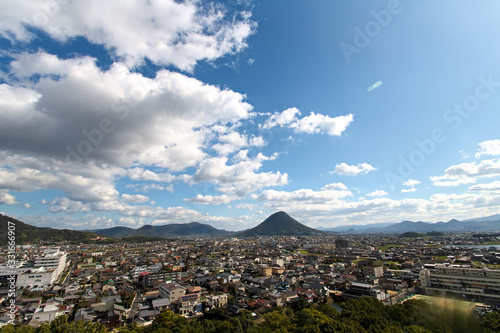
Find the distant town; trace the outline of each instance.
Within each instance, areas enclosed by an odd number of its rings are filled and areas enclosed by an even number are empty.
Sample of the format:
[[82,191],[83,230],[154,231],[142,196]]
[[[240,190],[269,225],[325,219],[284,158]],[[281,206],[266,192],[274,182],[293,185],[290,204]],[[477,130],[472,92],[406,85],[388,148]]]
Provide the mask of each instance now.
[[[252,232],[248,236],[174,237],[160,240],[136,242],[122,241],[109,243],[94,241],[86,243],[65,241],[48,244],[43,241],[15,245],[15,261],[9,260],[9,245],[2,246],[0,257],[0,302],[0,326],[9,325],[37,327],[66,315],[69,321],[101,324],[110,330],[133,324],[137,326],[147,326],[167,310],[189,319],[201,318],[206,313],[218,308],[229,316],[236,316],[243,311],[249,311],[255,320],[270,309],[288,307],[295,302],[324,303],[340,310],[342,302],[358,298],[372,298],[388,306],[423,297],[437,297],[455,299],[471,303],[479,314],[499,309],[500,303],[500,232],[491,230],[479,232],[431,232],[423,233],[331,234],[274,236],[257,235]],[[286,223],[298,227],[286,214],[278,213],[269,218],[273,224]],[[282,233],[292,233],[285,228]]]

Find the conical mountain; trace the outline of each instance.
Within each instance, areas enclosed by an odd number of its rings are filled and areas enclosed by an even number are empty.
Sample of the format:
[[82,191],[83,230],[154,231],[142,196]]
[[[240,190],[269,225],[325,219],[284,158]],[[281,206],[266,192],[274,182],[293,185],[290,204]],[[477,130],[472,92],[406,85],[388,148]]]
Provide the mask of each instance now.
[[254,228],[243,231],[237,234],[237,236],[269,236],[273,235],[284,236],[301,236],[324,235],[328,233],[326,233],[306,226],[300,223],[288,215],[287,213],[281,211],[273,214],[264,221]]

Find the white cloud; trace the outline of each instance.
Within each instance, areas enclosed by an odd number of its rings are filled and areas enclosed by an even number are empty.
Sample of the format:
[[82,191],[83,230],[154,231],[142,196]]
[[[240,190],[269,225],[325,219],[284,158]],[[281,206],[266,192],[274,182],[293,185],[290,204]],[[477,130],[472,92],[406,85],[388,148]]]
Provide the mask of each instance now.
[[326,185],[321,189],[324,190],[347,190],[347,186],[345,184],[341,183],[333,183]]
[[14,154],[0,151],[0,187],[22,192],[29,192],[44,189],[58,189],[67,193],[68,197],[75,200],[90,201],[103,201],[116,199],[119,193],[115,188],[114,180],[125,173],[123,169],[106,165],[99,165],[95,163],[76,164],[59,161],[48,158],[42,157],[37,158],[29,156]]
[[256,206],[255,204],[239,204],[235,207],[238,209],[246,209],[251,211],[255,210]]
[[468,191],[500,191],[500,181],[493,181],[493,182],[486,184],[479,184],[469,187]]
[[123,201],[131,203],[136,204],[146,203],[150,201],[149,197],[143,195],[135,194],[137,195],[133,195],[125,194],[125,193],[121,196]]
[[500,139],[495,139],[497,140],[492,140],[486,141],[479,143],[480,147],[481,147],[480,152],[476,153],[475,157],[478,158],[483,155],[490,155],[495,156],[500,155]]
[[[180,170],[194,166],[207,156],[204,149],[213,137],[211,126],[233,124],[250,117],[251,106],[243,101],[244,95],[208,85],[184,75],[163,70],[159,71],[154,79],[130,71],[120,63],[115,63],[109,70],[103,71],[96,67],[93,59],[88,58],[63,60],[53,59],[47,63],[45,53],[19,56],[12,66],[24,69],[22,75],[38,74],[28,68],[43,64],[46,73],[57,73],[60,77],[47,76],[34,83],[30,91],[1,84],[3,111],[0,115],[0,139],[8,149],[24,150],[33,153],[50,155],[58,159],[83,160],[97,160],[122,166],[129,166],[133,163],[158,166],[172,170]],[[255,144],[262,144],[262,140],[256,139]]]
[[374,197],[380,197],[384,196],[388,194],[386,191],[380,190],[375,190],[375,191],[368,193],[367,196]]
[[227,204],[235,200],[237,198],[233,196],[229,196],[224,194],[219,196],[205,195],[198,194],[196,197],[183,200],[199,204],[205,204],[216,205]]
[[218,190],[222,193],[231,197],[236,196],[240,198],[266,187],[271,187],[284,185],[288,183],[288,174],[279,172],[255,172],[261,168],[264,161],[276,158],[276,155],[269,157],[259,153],[255,158],[248,158],[245,150],[244,153],[238,155],[238,159],[235,164],[230,164],[227,157],[213,157],[202,161],[193,176],[192,181],[197,183],[202,182],[210,182],[219,185]]
[[19,204],[19,202],[17,202],[16,198],[14,195],[10,194],[8,190],[0,190],[0,204],[5,204],[12,205]]
[[214,144],[212,147],[220,155],[227,155],[235,152],[247,147],[252,146],[258,146],[256,147],[264,146],[266,143],[264,139],[260,136],[256,137],[248,137],[248,136],[235,131],[219,136],[218,139],[219,143]]
[[250,18],[250,12],[228,13],[222,7],[209,3],[194,1],[178,2],[173,0],[157,1],[129,1],[125,4],[119,0],[100,1],[90,0],[84,2],[72,1],[56,1],[42,2],[34,0],[25,0],[20,2],[0,1],[0,36],[13,40],[28,41],[36,38],[27,28],[40,29],[52,37],[63,42],[81,35],[92,43],[102,45],[116,57],[123,60],[129,66],[139,65],[146,58],[158,65],[172,65],[182,70],[191,71],[199,60],[214,60],[228,54],[239,52],[247,46],[246,38],[255,32],[256,24]]
[[353,120],[354,115],[350,114],[343,116],[339,116],[332,118],[328,116],[320,114],[317,114],[313,112],[308,116],[298,119],[296,115],[301,115],[300,110],[294,107],[285,110],[281,113],[277,112],[271,115],[264,123],[261,127],[264,129],[269,129],[276,126],[292,128],[295,132],[299,133],[299,132],[312,134],[319,133],[325,133],[332,136],[340,136]]
[[353,114],[349,114],[344,116],[338,116],[333,118],[320,114],[316,114],[312,111],[310,115],[298,120],[290,125],[296,132],[315,133],[325,133],[329,135],[336,136],[340,136],[353,120]]
[[478,163],[474,162],[458,164],[450,167],[445,170],[445,174],[442,176],[437,176],[429,177],[435,186],[454,186],[473,183],[477,181],[477,179],[484,178],[495,177],[500,176],[500,159],[495,160],[484,160]]
[[259,201],[268,201],[285,203],[286,202],[297,202],[321,205],[337,201],[341,198],[353,195],[350,191],[342,190],[326,190],[316,191],[309,189],[302,189],[291,192],[271,190],[264,190],[261,194],[252,196],[253,198]]
[[436,194],[426,199],[408,199],[396,200],[384,197],[366,199],[360,198],[354,201],[349,200],[352,195],[346,195],[345,191],[333,191],[341,193],[334,194],[324,190],[316,191],[308,189],[301,189],[290,192],[271,190],[265,190],[259,195],[255,194],[251,196],[254,200],[260,201],[268,211],[276,211],[283,210],[301,222],[307,221],[309,226],[325,226],[355,224],[364,224],[380,222],[409,220],[435,222],[440,221],[447,221],[452,218],[463,219],[472,217],[471,212],[476,216],[487,216],[497,213],[500,202],[500,193]]
[[408,186],[411,187],[407,189],[403,189],[402,188],[401,193],[408,193],[415,192],[418,190],[414,187],[422,182],[413,179],[409,179],[404,182],[403,183],[404,186]]
[[377,169],[376,168],[367,163],[363,163],[355,165],[349,165],[345,163],[339,163],[341,164],[337,164],[334,170],[330,172],[331,174],[348,175],[352,176],[360,174],[365,174],[371,171],[375,171]]
[[165,186],[158,184],[152,183],[154,184],[147,184],[142,186],[139,190],[143,191],[144,192],[148,192],[149,190],[164,191],[170,192],[174,192],[174,188],[172,184],[167,185],[169,186]]
[[290,124],[296,121],[297,120],[296,115],[301,115],[300,110],[294,107],[285,110],[280,113],[277,112],[272,115],[266,120],[262,126],[263,129],[269,129],[273,127],[278,126],[282,127]]
[[404,182],[403,183],[404,187],[405,186],[413,187],[421,183],[420,181],[412,179],[409,179]]

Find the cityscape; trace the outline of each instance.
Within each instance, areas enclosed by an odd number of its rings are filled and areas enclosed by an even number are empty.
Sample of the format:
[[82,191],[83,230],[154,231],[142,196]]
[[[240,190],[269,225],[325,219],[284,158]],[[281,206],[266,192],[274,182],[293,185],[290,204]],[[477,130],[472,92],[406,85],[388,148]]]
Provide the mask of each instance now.
[[[259,225],[260,234],[213,236],[209,235],[187,236],[173,236],[163,239],[146,236],[133,242],[131,236],[112,238],[96,235],[86,243],[79,241],[65,241],[54,243],[41,239],[36,243],[17,245],[15,262],[5,261],[0,267],[2,311],[1,326],[12,323],[37,329],[63,316],[72,322],[100,324],[106,330],[119,330],[125,327],[150,328],[163,313],[171,313],[192,321],[200,320],[220,309],[228,317],[237,317],[249,312],[252,323],[262,323],[275,309],[291,307],[304,303],[312,306],[325,304],[340,312],[345,304],[356,299],[373,299],[387,307],[421,299],[431,302],[446,300],[460,304],[464,316],[484,316],[497,313],[500,302],[500,231],[474,232],[457,232],[351,233],[343,234],[317,230],[315,235],[306,233],[312,231],[284,212],[276,212]],[[9,247],[4,244],[1,256],[8,259]],[[281,226],[281,236],[270,230],[277,225]],[[10,285],[15,285],[15,296],[9,294]],[[15,220],[18,230],[22,231],[22,222]],[[494,222],[499,225],[500,221],[484,220],[480,223]]]
[[400,333],[500,332],[500,45],[500,2],[496,0],[465,1],[391,0],[350,1],[294,0],[0,0],[0,333],[94,332],[148,333],[291,332]]

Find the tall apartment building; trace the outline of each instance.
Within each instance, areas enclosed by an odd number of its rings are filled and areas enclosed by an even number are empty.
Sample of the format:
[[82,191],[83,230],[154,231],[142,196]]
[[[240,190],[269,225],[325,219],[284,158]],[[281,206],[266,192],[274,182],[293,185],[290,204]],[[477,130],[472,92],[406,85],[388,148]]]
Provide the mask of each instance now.
[[34,286],[46,286],[54,284],[60,278],[66,267],[66,262],[67,254],[58,248],[47,248],[43,250],[43,254],[35,258],[33,268],[18,275],[16,283],[17,287]]
[[66,252],[60,251],[60,248],[43,248],[43,254],[35,258],[35,268],[43,267],[46,269],[55,269],[58,275],[62,274],[66,266],[66,262],[67,256]]
[[433,295],[440,295],[449,292],[457,295],[461,297],[465,296],[471,298],[479,299],[483,301],[491,300],[500,301],[500,270],[486,269],[478,269],[466,267],[447,266],[443,264],[437,266],[433,269],[422,269],[420,272],[420,279],[421,285],[424,289],[426,294]]

